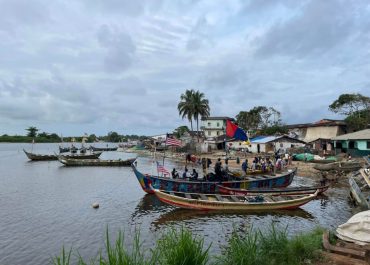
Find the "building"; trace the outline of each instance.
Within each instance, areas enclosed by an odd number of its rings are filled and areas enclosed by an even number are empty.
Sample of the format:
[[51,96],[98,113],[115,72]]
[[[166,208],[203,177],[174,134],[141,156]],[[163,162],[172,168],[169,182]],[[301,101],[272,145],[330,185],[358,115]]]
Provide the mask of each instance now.
[[334,146],[336,154],[341,153],[345,153],[349,154],[354,157],[370,155],[370,129],[367,129],[359,131],[342,135],[332,138],[333,143],[334,141]]
[[287,150],[291,148],[303,147],[307,144],[305,142],[298,139],[292,138],[288,136],[284,135],[280,136],[259,136],[254,138],[250,140],[251,144],[248,149],[250,152],[255,153],[267,153],[271,152],[275,153],[276,152],[283,153],[287,152]]
[[226,122],[227,120],[236,121],[232,118],[228,117],[208,117],[206,118],[202,118],[201,129],[204,133],[205,140],[204,142],[205,148],[202,149],[205,149],[209,150],[216,149],[224,149],[225,147],[226,131]]
[[323,119],[313,123],[300,124],[288,125],[289,136],[303,141],[311,145],[314,150],[320,151],[324,153],[330,153],[334,149],[331,139],[337,136],[345,134],[349,131],[348,130],[346,123],[342,120]]

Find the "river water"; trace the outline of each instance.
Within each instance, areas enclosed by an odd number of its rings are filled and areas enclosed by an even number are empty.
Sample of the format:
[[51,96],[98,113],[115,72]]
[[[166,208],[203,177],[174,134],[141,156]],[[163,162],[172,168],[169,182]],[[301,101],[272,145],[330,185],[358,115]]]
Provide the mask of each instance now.
[[[273,222],[282,227],[287,227],[289,234],[308,231],[318,226],[333,229],[350,218],[355,212],[347,202],[348,190],[346,186],[336,184],[323,196],[303,206],[297,210],[257,213],[234,213],[223,214],[179,209],[163,204],[153,195],[148,195],[144,193],[130,168],[88,167],[67,168],[57,161],[29,162],[22,149],[32,150],[31,144],[0,144],[0,264],[50,264],[51,257],[59,254],[63,245],[68,249],[72,247],[86,260],[97,255],[99,250],[104,247],[105,232],[108,227],[113,240],[118,231],[124,231],[127,244],[132,240],[136,229],[140,230],[143,247],[149,249],[167,228],[185,226],[195,234],[205,237],[205,246],[212,244],[211,252],[216,253],[226,241],[234,227],[238,229],[251,227],[264,230],[271,226]],[[58,144],[35,144],[32,151],[36,153],[52,153],[58,150]],[[103,152],[101,159],[126,158],[136,157],[136,154],[119,152]],[[138,158],[139,170],[150,173],[153,167],[150,158]],[[296,176],[293,185],[312,184],[312,180]],[[94,209],[90,206],[97,201],[100,205],[100,209]],[[168,169],[178,165],[166,161]]]

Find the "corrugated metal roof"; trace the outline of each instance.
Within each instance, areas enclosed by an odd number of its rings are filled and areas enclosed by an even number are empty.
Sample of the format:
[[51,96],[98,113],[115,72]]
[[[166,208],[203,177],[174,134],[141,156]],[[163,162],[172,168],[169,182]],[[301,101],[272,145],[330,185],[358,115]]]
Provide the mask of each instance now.
[[267,143],[273,141],[282,137],[283,136],[259,136],[257,137],[256,137],[252,139],[251,138],[251,143],[258,143],[262,144]]
[[334,140],[370,140],[370,129],[367,129],[363,130],[355,132],[342,135],[338,136],[334,138],[331,139]]

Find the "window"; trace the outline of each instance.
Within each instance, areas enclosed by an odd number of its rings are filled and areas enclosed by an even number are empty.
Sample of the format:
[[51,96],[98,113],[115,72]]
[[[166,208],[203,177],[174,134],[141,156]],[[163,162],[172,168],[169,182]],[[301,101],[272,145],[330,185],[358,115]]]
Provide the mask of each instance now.
[[208,136],[211,136],[211,131],[208,131]]
[[208,122],[208,127],[212,126],[211,125],[211,122]]
[[353,141],[349,141],[348,149],[349,148],[350,149],[354,149],[355,147],[355,142]]
[[220,125],[218,121],[217,123],[217,127],[221,126]]
[[220,132],[218,130],[217,132],[217,136],[219,136]]
[[367,141],[367,149],[370,149],[370,141]]

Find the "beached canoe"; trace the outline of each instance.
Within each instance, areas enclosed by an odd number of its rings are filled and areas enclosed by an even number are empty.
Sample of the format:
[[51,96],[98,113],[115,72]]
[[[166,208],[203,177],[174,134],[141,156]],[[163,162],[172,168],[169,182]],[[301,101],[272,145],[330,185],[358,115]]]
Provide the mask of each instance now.
[[350,197],[352,198],[356,205],[358,205],[363,209],[367,210],[370,209],[370,172],[369,172],[364,169],[360,169],[359,171],[354,174],[350,177],[349,176],[350,192]]
[[255,176],[249,176],[242,180],[232,181],[216,181],[198,180],[176,179],[140,173],[133,162],[132,167],[134,172],[143,190],[148,193],[154,193],[153,188],[168,191],[190,192],[197,193],[217,193],[218,191],[217,185],[221,185],[226,187],[235,188],[253,189],[254,188],[266,188],[285,187],[290,185],[296,172],[296,168],[283,173],[272,176],[271,175]]
[[117,151],[118,147],[103,147],[103,148],[91,146],[90,147],[89,149],[93,151]]
[[[27,152],[27,151],[23,149],[24,152],[29,159],[35,161],[44,161],[57,160],[59,155],[53,154],[54,155],[48,154],[49,155],[30,153],[32,152]],[[81,159],[93,159],[98,158],[101,154],[103,152],[94,152],[96,153],[86,154],[74,154],[64,155],[62,156],[68,158]]]
[[328,189],[329,185],[318,186],[306,187],[296,187],[278,188],[264,189],[266,188],[256,189],[236,189],[225,187],[221,185],[218,185],[218,190],[220,194],[230,195],[234,195],[243,196],[247,195],[266,194],[271,196],[288,195],[295,195],[314,194],[317,190],[319,195],[320,194],[324,192]]
[[266,195],[248,196],[227,195],[213,194],[186,193],[180,192],[171,192],[154,189],[155,194],[161,201],[173,206],[190,209],[203,210],[212,210],[235,211],[246,211],[267,210],[290,209],[294,209],[307,203],[317,197],[318,191],[313,194],[303,195],[295,195],[273,196]]
[[314,165],[314,169],[322,171],[338,170],[346,172],[349,172],[358,170],[361,168],[361,164],[359,162],[351,161],[347,161],[345,162],[335,162],[327,164],[318,164]]
[[133,163],[136,158],[124,160],[119,159],[117,160],[110,160],[90,159],[80,159],[66,158],[63,156],[58,156],[58,160],[63,164],[67,166],[129,166]]

